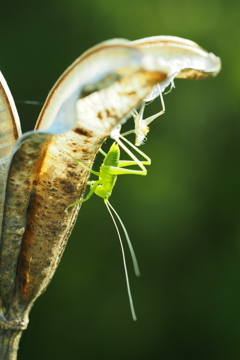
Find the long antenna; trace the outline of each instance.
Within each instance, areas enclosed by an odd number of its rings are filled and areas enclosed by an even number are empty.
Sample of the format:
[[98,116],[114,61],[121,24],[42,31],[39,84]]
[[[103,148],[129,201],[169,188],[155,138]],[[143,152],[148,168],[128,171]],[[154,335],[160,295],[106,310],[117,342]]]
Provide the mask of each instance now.
[[139,277],[140,275],[139,267],[138,264],[136,256],[128,234],[126,229],[120,217],[116,211],[110,203],[108,200],[108,204],[109,206],[115,214],[121,225],[125,235],[127,241],[131,256],[133,264],[135,275]]
[[137,319],[133,303],[133,301],[131,293],[129,280],[126,262],[123,244],[117,224],[111,211],[112,206],[110,209],[109,203],[107,200],[105,203],[108,210],[115,226],[119,239],[121,248],[123,261],[125,274],[127,289],[129,299],[130,307],[132,315],[133,320],[136,321]]

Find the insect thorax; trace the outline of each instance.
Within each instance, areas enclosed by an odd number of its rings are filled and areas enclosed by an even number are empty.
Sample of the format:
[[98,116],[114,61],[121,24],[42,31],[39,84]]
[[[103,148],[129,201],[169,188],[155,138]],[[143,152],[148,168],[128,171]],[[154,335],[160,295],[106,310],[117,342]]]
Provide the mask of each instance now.
[[95,194],[104,199],[104,200],[108,200],[111,195],[111,192],[113,191],[106,191],[106,190],[102,185],[98,185],[95,191]]
[[115,185],[117,179],[117,175],[108,174],[106,170],[108,169],[108,167],[104,165],[102,165],[100,171],[100,173],[101,185],[98,185],[95,191],[95,194],[103,198],[108,197],[108,199],[111,195],[113,188]]

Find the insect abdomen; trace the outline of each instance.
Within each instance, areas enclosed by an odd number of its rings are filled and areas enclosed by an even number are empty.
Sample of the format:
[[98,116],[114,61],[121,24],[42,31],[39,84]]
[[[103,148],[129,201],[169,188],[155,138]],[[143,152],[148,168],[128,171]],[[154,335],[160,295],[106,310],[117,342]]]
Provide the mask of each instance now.
[[107,199],[110,197],[117,178],[117,175],[109,174],[107,170],[110,167],[118,167],[119,163],[120,154],[120,150],[118,144],[114,143],[113,143],[109,151],[106,156],[102,165],[100,168],[100,173],[101,185],[96,188],[95,192],[96,194],[101,197]]
[[113,143],[111,147],[104,160],[103,165],[108,166],[112,166],[117,167],[119,163],[120,155],[120,151],[119,147],[117,143]]

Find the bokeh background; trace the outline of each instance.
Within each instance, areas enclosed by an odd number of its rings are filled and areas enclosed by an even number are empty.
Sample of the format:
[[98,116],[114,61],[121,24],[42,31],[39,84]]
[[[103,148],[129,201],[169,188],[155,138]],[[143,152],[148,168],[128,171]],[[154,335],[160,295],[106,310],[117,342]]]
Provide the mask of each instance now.
[[[101,199],[96,196],[82,206],[77,222],[56,275],[47,290],[37,301],[31,313],[30,324],[20,343],[19,360],[78,359],[121,359],[141,360],[152,359],[175,360],[240,359],[240,167],[239,162],[240,140],[239,97],[240,93],[239,0],[203,0],[199,1],[181,0],[50,0],[46,1],[10,0],[1,2],[0,23],[1,54],[0,68],[8,83],[17,105],[24,132],[33,128],[41,107],[20,103],[27,100],[43,102],[54,83],[64,70],[83,52],[101,41],[117,37],[131,40],[154,35],[175,35],[193,40],[209,51],[221,57],[223,69],[217,77],[200,81],[175,80],[176,89],[164,97],[167,113],[153,123],[146,144],[141,148],[153,159],[146,178],[126,176],[119,178],[110,202],[121,215],[128,230],[138,258],[142,275],[139,280],[134,277],[130,259],[127,253],[131,285],[138,319],[136,323],[132,321],[127,296],[120,249],[115,229]],[[150,115],[160,110],[160,102],[156,99],[147,109],[146,114]],[[129,128],[134,124],[129,120]]]

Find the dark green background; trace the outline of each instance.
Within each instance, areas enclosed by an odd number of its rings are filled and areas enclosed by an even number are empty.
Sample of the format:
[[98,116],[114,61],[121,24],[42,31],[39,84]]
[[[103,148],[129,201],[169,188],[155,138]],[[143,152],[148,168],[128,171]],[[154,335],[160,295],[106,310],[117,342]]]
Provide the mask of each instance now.
[[[139,280],[134,277],[129,256],[128,261],[131,284],[138,320],[135,324],[130,315],[120,249],[114,227],[101,199],[95,196],[83,206],[63,258],[54,278],[45,294],[38,299],[31,313],[30,325],[21,342],[19,360],[82,359],[125,359],[140,360],[157,359],[170,360],[240,359],[240,193],[239,188],[240,172],[239,159],[240,141],[239,98],[240,92],[239,1],[141,0],[83,0],[13,1],[1,1],[0,24],[1,55],[0,68],[8,83],[15,100],[32,100],[43,101],[59,76],[81,53],[101,41],[116,37],[135,39],[155,35],[175,35],[193,40],[222,58],[223,70],[216,78],[198,81],[176,80],[176,89],[165,96],[166,114],[153,123],[146,143],[142,149],[153,159],[146,178],[126,176],[119,178],[111,202],[122,217],[131,237],[140,265],[142,275]],[[32,129],[41,107],[17,103],[24,132]],[[161,103],[157,99],[146,109],[149,114],[159,111]]]

